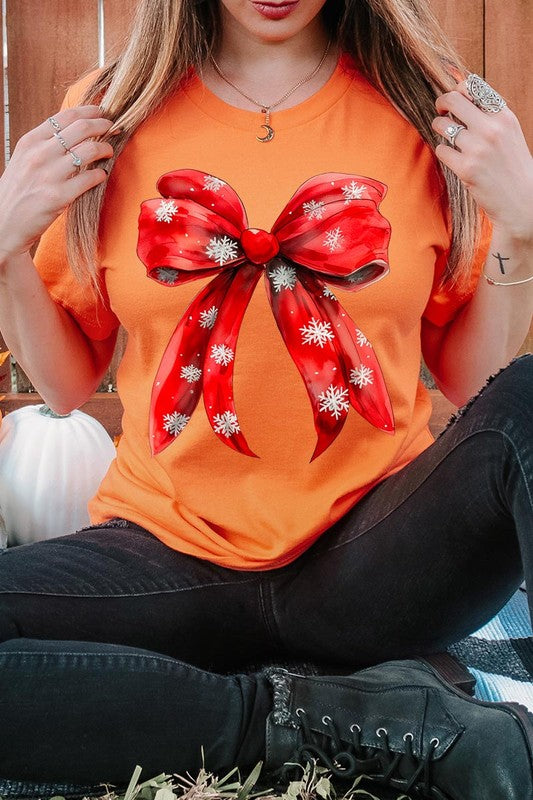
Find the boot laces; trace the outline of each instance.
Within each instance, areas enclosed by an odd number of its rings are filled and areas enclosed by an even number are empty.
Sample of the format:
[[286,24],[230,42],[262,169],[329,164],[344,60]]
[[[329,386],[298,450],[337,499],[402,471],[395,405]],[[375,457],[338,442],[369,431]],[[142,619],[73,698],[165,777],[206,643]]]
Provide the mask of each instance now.
[[[314,761],[323,765],[336,777],[343,779],[350,779],[362,774],[371,781],[388,787],[400,789],[406,794],[410,792],[419,800],[449,800],[439,788],[432,783],[432,765],[434,752],[440,743],[438,738],[432,737],[426,755],[419,757],[413,751],[413,734],[408,732],[403,735],[404,748],[403,752],[396,752],[390,749],[388,733],[385,728],[379,728],[375,731],[381,743],[378,747],[362,746],[362,729],[356,722],[350,726],[348,739],[342,740],[337,725],[330,716],[322,716],[322,724],[328,728],[327,734],[313,731],[307,714],[304,708],[297,708],[296,713],[303,732],[304,742],[296,750],[292,759],[302,765]],[[404,765],[404,775],[408,772],[405,764],[406,758],[413,771],[408,778],[399,774],[400,764]],[[290,771],[291,767],[288,763],[284,769],[285,774]]]

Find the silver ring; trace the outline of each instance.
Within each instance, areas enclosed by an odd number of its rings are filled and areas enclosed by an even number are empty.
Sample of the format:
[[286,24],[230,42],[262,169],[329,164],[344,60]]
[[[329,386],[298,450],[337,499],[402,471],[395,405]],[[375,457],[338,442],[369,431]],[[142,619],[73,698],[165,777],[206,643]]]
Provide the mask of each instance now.
[[507,103],[488,83],[475,73],[470,73],[466,80],[466,88],[474,104],[483,111],[487,113],[499,113],[506,107]]
[[47,120],[50,124],[56,131],[60,132],[63,130],[62,129],[57,122],[54,117],[50,116]]
[[457,137],[461,131],[466,130],[466,126],[462,125],[457,125],[453,124],[446,127],[445,134],[447,137],[451,146],[454,148],[457,148],[455,142]]
[[56,131],[55,131],[53,135],[53,136],[57,138],[57,139],[65,150],[69,153],[70,149],[61,134]]
[[68,147],[68,151],[72,158],[73,164],[75,167],[80,168],[82,164],[82,160],[81,159],[74,151],[69,148]]

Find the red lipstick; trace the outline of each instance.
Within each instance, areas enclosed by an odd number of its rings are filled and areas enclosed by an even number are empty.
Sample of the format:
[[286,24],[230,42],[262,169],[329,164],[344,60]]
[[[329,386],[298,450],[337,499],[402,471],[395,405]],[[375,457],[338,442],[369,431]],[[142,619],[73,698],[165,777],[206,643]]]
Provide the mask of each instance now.
[[265,2],[260,2],[257,0],[251,0],[253,6],[262,16],[273,20],[282,19],[288,16],[299,4],[300,0],[293,0],[289,2],[273,3]]

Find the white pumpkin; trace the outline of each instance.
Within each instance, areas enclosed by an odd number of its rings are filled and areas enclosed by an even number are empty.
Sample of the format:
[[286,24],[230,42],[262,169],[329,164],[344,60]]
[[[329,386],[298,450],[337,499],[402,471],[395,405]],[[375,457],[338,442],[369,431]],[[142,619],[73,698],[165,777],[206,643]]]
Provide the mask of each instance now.
[[87,504],[97,489],[115,455],[115,446],[103,426],[94,418],[78,410],[64,416],[57,415],[44,405],[34,405],[21,408],[6,415],[0,426],[0,517],[9,545],[19,545],[72,533],[89,524]]

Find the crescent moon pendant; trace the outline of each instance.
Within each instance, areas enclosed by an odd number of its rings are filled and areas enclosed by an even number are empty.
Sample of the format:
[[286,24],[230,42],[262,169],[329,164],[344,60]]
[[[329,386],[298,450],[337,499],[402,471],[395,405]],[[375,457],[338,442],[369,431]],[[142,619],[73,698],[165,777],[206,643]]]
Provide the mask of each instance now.
[[256,139],[261,142],[267,142],[271,141],[274,137],[274,131],[270,125],[264,124],[260,126],[260,127],[264,128],[267,132],[265,136],[262,137],[256,136]]

